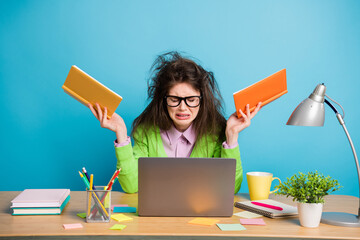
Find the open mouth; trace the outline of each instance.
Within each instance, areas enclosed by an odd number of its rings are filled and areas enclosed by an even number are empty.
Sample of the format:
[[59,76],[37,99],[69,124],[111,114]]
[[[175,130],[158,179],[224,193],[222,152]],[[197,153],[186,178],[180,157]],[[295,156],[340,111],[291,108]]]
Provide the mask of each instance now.
[[181,120],[185,120],[189,118],[190,118],[190,114],[176,114],[176,118]]

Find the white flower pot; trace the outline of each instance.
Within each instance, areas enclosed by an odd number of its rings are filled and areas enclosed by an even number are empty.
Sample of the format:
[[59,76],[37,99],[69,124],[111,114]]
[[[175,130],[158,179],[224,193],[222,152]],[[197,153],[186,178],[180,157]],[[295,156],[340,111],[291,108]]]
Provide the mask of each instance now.
[[298,207],[299,218],[301,226],[306,227],[313,228],[318,227],[320,222],[322,213],[323,205],[322,203],[299,203],[299,201],[297,205]]

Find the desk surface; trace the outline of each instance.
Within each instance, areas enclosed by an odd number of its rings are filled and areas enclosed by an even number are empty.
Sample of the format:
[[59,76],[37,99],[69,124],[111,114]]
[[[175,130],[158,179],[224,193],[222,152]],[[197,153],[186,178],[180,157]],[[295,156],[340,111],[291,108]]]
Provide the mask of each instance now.
[[[61,215],[35,216],[11,216],[10,201],[21,192],[0,192],[0,193],[0,239],[18,239],[30,237],[34,239],[62,239],[66,238],[79,239],[92,239],[96,238],[105,239],[136,239],[233,239],[237,238],[266,239],[278,238],[307,239],[315,238],[322,239],[360,239],[360,228],[349,228],[322,224],[317,228],[305,228],[300,226],[298,218],[272,219],[264,217],[263,218],[267,226],[256,226],[246,225],[246,231],[221,231],[216,225],[212,226],[204,226],[187,224],[194,217],[138,217],[136,214],[130,213],[125,214],[134,218],[132,221],[122,222],[120,224],[128,225],[125,229],[120,231],[108,229],[113,225],[119,223],[114,220],[108,223],[86,223],[85,220],[75,215],[78,213],[85,212],[86,192],[76,191],[71,191],[71,199]],[[324,211],[340,211],[356,214],[359,200],[354,196],[333,195],[327,196]],[[137,207],[137,194],[126,194],[119,192],[112,192],[112,204],[127,204],[133,207]],[[62,224],[83,223],[84,229],[64,230]],[[222,223],[239,223],[239,217],[233,216],[229,218],[217,218]],[[292,201],[281,196],[271,196],[269,197],[296,206]],[[235,196],[235,201],[244,201],[249,199],[248,194],[239,194]],[[243,211],[237,208],[234,208],[234,213]]]

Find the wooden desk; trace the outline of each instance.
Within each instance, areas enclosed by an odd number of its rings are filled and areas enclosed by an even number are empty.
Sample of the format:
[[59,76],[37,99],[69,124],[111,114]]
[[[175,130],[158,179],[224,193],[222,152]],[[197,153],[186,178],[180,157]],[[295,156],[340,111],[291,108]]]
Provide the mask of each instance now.
[[[109,230],[110,227],[118,222],[113,220],[109,223],[87,223],[75,214],[85,212],[86,192],[81,192],[71,191],[71,199],[61,215],[41,216],[11,216],[10,201],[20,192],[0,192],[0,239],[63,239],[67,238],[72,239],[108,239],[224,239],[229,240],[242,238],[243,239],[276,239],[280,238],[303,239],[360,239],[360,228],[350,228],[334,226],[322,224],[317,228],[305,228],[300,226],[298,218],[277,219],[263,218],[267,226],[245,226],[247,230],[243,231],[222,231],[216,226],[204,226],[187,224],[194,217],[139,217],[134,214],[125,214],[134,218],[132,221],[122,222],[120,223],[128,226],[123,231]],[[358,205],[358,198],[350,196],[334,195],[328,196],[324,211],[342,211],[356,214]],[[137,194],[126,194],[119,192],[112,192],[112,204],[127,204],[130,206],[137,207]],[[83,223],[84,229],[64,230],[62,225],[70,223]],[[221,223],[239,223],[239,217],[234,216],[230,218],[219,218]],[[271,198],[295,205],[291,200],[278,196],[271,196]],[[235,196],[235,201],[244,200],[248,200],[248,194],[239,194]],[[243,211],[234,207],[234,213]]]

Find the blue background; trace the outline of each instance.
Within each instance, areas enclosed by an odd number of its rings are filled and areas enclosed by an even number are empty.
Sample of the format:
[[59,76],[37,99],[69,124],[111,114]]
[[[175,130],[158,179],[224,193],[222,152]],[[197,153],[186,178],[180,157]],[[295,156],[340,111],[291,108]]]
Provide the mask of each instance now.
[[[95,175],[95,185],[106,184],[115,170],[116,160],[113,147],[114,133],[101,127],[88,109],[64,93],[61,88],[72,64],[76,65],[125,98],[116,111],[124,118],[130,132],[131,123],[147,104],[147,81],[150,67],[157,55],[174,49],[194,57],[207,69],[214,72],[224,98],[227,118],[234,110],[232,93],[282,69],[287,68],[288,93],[271,104],[264,107],[253,120],[250,127],[241,133],[239,139],[244,171],[268,171],[284,180],[299,171],[318,171],[338,179],[344,187],[337,193],[359,196],[357,176],[353,156],[345,134],[330,108],[326,107],[325,126],[319,128],[285,126],[288,118],[296,106],[311,93],[317,84],[324,82],[327,87],[327,94],[342,104],[346,112],[345,122],[355,145],[359,150],[360,138],[358,94],[360,87],[360,2],[355,0],[281,1],[219,1],[200,0],[190,1],[123,1],[41,0],[23,1],[0,1],[0,67],[1,137],[0,190],[22,190],[26,188],[69,188],[73,190],[83,190],[84,186],[77,172],[84,166]],[[245,178],[240,192],[248,192]],[[120,190],[120,185],[116,184],[115,190]]]

